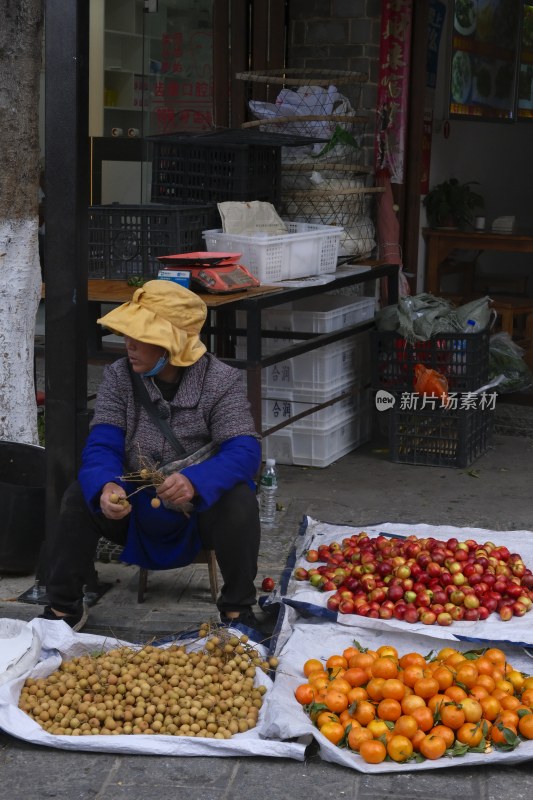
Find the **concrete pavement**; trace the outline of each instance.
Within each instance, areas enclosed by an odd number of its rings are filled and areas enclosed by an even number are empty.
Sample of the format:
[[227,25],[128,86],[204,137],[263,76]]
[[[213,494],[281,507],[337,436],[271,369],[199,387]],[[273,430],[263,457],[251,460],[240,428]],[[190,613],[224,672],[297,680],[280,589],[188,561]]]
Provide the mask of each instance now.
[[[512,793],[513,800],[529,800],[533,795],[533,775],[531,763],[503,768],[454,768],[396,774],[370,776],[324,762],[311,746],[305,762],[263,758],[170,758],[69,752],[33,746],[0,733],[0,800],[21,800],[30,797],[83,798],[110,800],[173,799],[182,792],[191,800],[220,800],[258,798],[349,798],[353,800],[432,798],[451,800],[459,796],[484,800],[495,800]],[[378,432],[372,442],[324,469],[279,466],[281,512],[277,526],[263,532],[257,586],[267,574],[278,580],[304,514],[319,520],[364,526],[384,522],[443,524],[480,527],[495,530],[532,529],[531,488],[533,438],[529,438],[530,409],[520,409],[517,413],[529,423],[520,427],[520,435],[494,435],[492,448],[471,467],[463,470],[393,464],[387,460],[386,441]],[[142,641],[155,635],[176,632],[217,615],[210,596],[206,566],[196,565],[172,572],[151,573],[145,604],[137,605],[137,568],[110,561],[96,564],[100,579],[113,586],[92,609],[86,632],[110,634],[132,641]],[[0,616],[29,620],[41,609],[16,600],[33,583],[33,576],[0,575]]]

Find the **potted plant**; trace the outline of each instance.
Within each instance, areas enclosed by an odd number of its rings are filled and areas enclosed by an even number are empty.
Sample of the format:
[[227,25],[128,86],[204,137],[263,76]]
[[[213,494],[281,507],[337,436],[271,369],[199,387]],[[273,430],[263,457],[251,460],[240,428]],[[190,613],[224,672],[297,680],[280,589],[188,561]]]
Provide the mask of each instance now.
[[484,198],[470,187],[478,182],[473,181],[461,183],[454,177],[433,187],[423,200],[423,204],[426,210],[429,227],[451,227],[464,229],[472,225],[475,208],[484,208]]

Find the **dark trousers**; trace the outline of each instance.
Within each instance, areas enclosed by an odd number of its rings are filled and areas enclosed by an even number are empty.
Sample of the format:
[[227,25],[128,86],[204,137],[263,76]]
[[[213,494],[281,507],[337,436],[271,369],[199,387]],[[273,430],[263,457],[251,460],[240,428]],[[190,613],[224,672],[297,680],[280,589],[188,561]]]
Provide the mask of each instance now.
[[[214,548],[223,580],[223,586],[216,606],[222,611],[241,611],[253,605],[256,599],[254,580],[256,576],[260,536],[260,526],[257,500],[255,494],[246,483],[240,483],[223,495],[221,499],[208,510],[198,514],[198,527],[204,546]],[[129,517],[116,521],[109,520],[100,513],[94,514],[87,505],[77,480],[66,491],[63,496],[55,538],[48,544],[46,586],[50,604],[54,609],[69,613],[78,608],[83,594],[83,587],[90,573],[99,538],[104,537],[118,544],[125,544]]]

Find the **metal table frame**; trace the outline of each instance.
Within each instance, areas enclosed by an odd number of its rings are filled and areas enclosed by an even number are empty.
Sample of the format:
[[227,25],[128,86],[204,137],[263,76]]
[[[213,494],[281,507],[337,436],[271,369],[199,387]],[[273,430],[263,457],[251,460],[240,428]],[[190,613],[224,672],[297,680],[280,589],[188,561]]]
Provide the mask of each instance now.
[[[240,298],[229,304],[210,310],[209,322],[203,330],[215,337],[217,354],[228,363],[247,372],[248,396],[258,432],[265,436],[305,416],[345,398],[351,392],[344,392],[332,400],[316,406],[267,429],[262,427],[261,386],[261,369],[343,339],[374,327],[374,321],[370,320],[328,333],[321,334],[292,331],[288,332],[267,330],[262,326],[262,311],[293,301],[342,288],[385,279],[388,285],[388,303],[395,304],[398,299],[398,265],[380,264],[365,272],[344,275],[338,273],[339,277],[328,283],[297,288],[288,288],[278,292]],[[302,340],[283,348],[275,353],[267,355],[262,354],[262,338],[281,338]],[[246,340],[246,359],[238,359],[228,354],[236,336],[244,336]],[[235,320],[235,311],[246,311],[246,328],[237,327]]]

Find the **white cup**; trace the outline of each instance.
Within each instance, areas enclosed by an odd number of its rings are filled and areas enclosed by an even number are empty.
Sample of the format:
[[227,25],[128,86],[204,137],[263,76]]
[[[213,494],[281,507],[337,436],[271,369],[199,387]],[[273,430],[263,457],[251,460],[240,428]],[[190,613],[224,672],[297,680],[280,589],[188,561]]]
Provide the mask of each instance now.
[[123,129],[118,127],[113,127],[111,130],[111,135],[114,137],[119,137],[123,135]]
[[475,230],[481,231],[485,229],[485,226],[486,222],[485,217],[481,216],[477,216],[476,218],[475,216],[474,224]]

